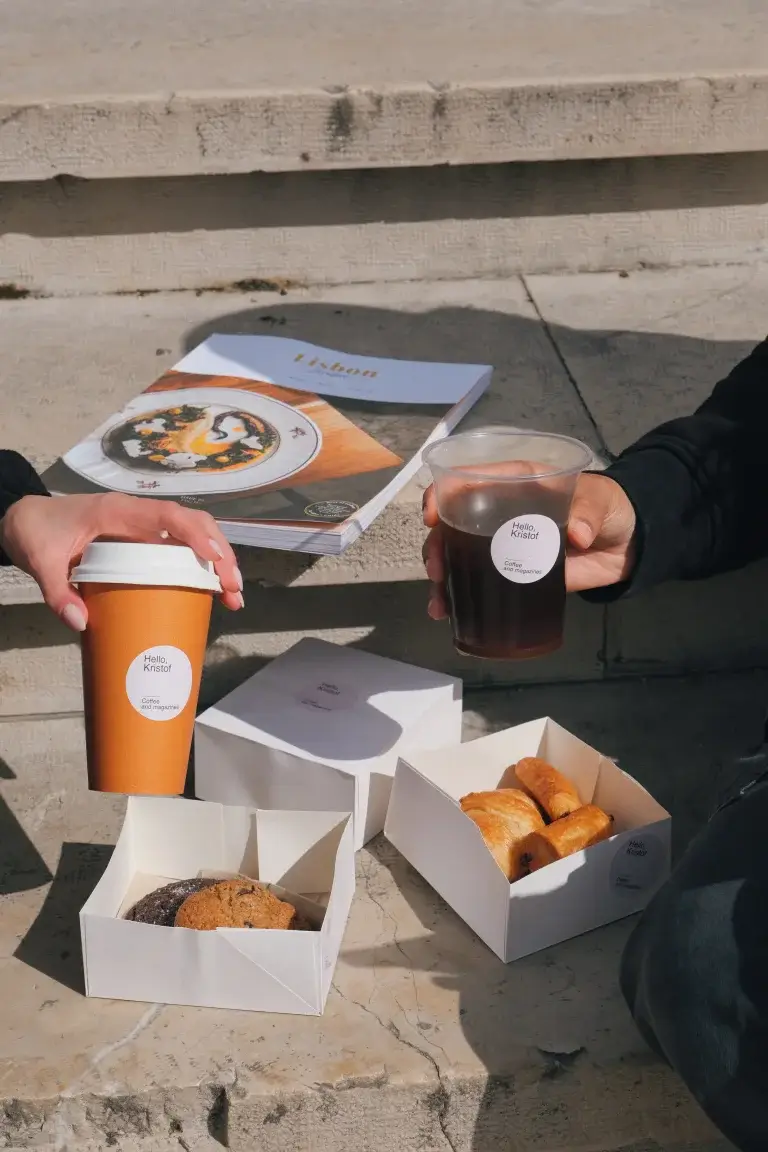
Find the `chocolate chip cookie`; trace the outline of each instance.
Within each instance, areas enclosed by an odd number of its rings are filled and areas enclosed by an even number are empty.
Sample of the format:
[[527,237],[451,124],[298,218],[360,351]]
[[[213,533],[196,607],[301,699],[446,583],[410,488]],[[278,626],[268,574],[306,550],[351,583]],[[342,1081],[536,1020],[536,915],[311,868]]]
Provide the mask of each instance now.
[[177,911],[175,921],[177,927],[201,930],[213,930],[220,928],[293,929],[296,911],[291,903],[281,900],[260,883],[235,879],[217,882],[187,897]]

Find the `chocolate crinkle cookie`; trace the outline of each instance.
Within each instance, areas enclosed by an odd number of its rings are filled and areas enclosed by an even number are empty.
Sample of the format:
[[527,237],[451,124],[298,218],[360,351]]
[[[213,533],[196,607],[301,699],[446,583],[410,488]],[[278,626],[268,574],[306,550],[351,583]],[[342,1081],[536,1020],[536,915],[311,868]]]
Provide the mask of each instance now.
[[173,927],[178,910],[188,897],[218,883],[215,879],[197,878],[177,881],[166,885],[150,893],[137,902],[126,915],[125,919],[143,923]]
[[293,929],[297,911],[292,904],[278,898],[264,885],[240,879],[232,879],[218,882],[205,890],[193,893],[186,899],[178,910],[175,920],[176,927],[203,930],[222,928]]

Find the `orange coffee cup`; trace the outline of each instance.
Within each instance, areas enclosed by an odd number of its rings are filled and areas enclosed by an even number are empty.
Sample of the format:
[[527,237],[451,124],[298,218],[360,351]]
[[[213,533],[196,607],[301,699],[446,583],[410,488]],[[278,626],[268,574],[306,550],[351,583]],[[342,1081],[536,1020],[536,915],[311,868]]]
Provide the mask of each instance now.
[[89,787],[94,790],[123,794],[178,795],[184,791],[213,597],[221,587],[212,565],[181,546],[98,542],[90,545],[72,576],[88,608],[88,626],[82,638],[82,661]]

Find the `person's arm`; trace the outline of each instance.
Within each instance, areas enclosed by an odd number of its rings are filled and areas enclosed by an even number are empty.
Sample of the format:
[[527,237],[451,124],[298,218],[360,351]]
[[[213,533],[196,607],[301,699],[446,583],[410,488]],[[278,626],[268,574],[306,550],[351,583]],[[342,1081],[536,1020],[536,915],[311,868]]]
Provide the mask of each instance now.
[[768,554],[768,341],[763,342],[716,387],[707,401],[692,415],[663,424],[629,447],[606,472],[621,485],[636,510],[636,563],[629,583],[586,595],[604,600],[672,580],[692,580],[739,568]]
[[[12,505],[26,495],[49,496],[48,491],[32,465],[22,456],[16,452],[7,450],[0,450],[0,521]],[[0,546],[0,565],[9,565],[11,561]]]

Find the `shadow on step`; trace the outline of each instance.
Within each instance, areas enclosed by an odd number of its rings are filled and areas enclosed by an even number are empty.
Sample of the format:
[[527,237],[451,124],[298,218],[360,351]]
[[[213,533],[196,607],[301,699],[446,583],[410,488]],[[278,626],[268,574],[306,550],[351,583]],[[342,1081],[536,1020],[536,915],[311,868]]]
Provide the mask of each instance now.
[[[0,797],[0,896],[32,890],[47,884],[52,878],[47,865],[3,797]],[[4,759],[0,756],[0,780],[14,780],[17,776]]]
[[90,180],[61,175],[54,180],[10,184],[3,190],[5,231],[39,237],[69,237],[297,227],[322,227],[496,218],[564,217],[582,214],[640,212],[763,204],[768,175],[768,157],[763,153],[735,153],[726,155],[691,155],[590,160],[394,168],[324,172],[260,173],[168,178]]
[[0,896],[32,890],[40,887],[51,881],[51,874],[45,862],[3,798],[0,796]]
[[75,991],[83,993],[84,989],[79,914],[105,870],[113,851],[112,846],[84,843],[63,843],[58,867],[39,914],[14,953],[16,958],[36,970]]

